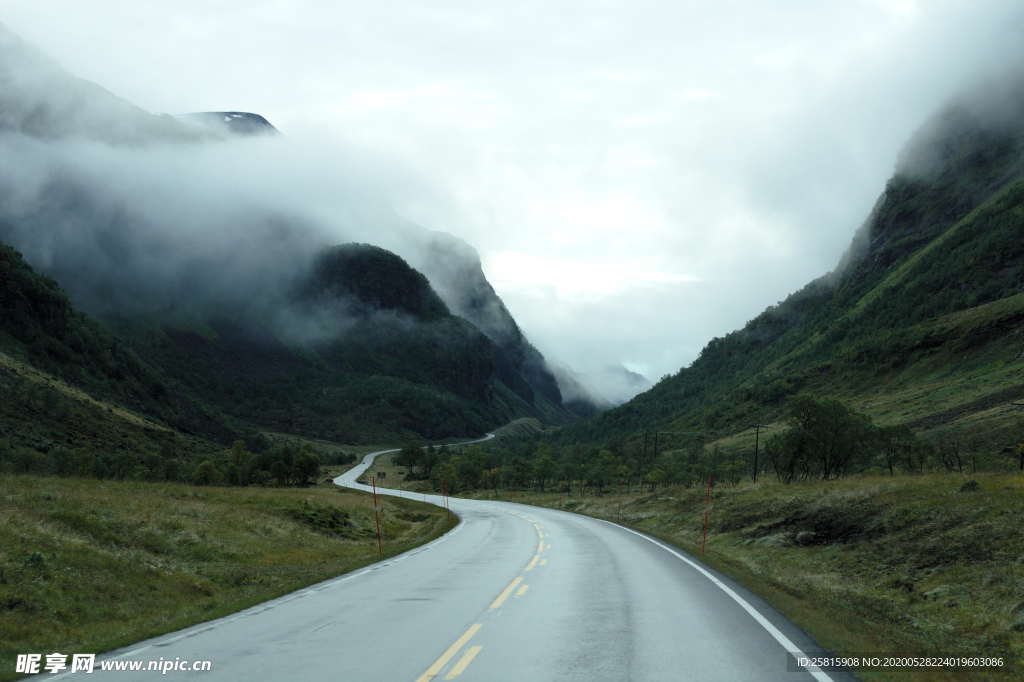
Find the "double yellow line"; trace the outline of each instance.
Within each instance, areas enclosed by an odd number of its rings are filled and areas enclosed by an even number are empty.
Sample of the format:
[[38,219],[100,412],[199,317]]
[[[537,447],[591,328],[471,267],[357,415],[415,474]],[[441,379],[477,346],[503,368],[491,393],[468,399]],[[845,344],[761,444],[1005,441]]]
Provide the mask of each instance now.
[[[461,636],[418,678],[415,682],[431,682],[477,633],[483,625],[475,623]],[[489,610],[499,609],[514,591],[517,597],[522,597],[530,586],[523,584],[524,576],[517,576],[495,599],[489,606]],[[472,662],[482,649],[481,645],[475,645],[468,648],[463,655],[443,679],[452,680],[460,676]],[[541,553],[546,549],[550,549],[550,544],[545,545],[543,532],[537,523],[533,522],[539,541],[537,551],[523,572],[530,571],[537,565]],[[542,560],[542,565],[546,564],[546,560]]]
[[[535,554],[524,570],[528,572],[533,570],[541,559],[541,553],[546,549],[550,549],[550,544],[545,545],[544,540],[544,533],[536,523],[533,523],[538,535],[538,546]],[[547,561],[541,561],[542,565]]]
[[[476,622],[458,639],[418,678],[416,682],[429,682],[434,679],[447,664],[477,632],[482,626]],[[482,648],[481,646],[472,646],[445,677],[446,681],[456,678],[466,669]]]
[[517,576],[498,596],[490,605],[489,609],[493,610],[499,608],[507,599],[515,589],[523,580],[523,576]]
[[[418,678],[416,682],[431,682],[441,671],[459,652],[479,630],[483,626],[479,623],[475,623],[458,639]],[[524,578],[518,575],[495,599],[489,606],[489,610],[499,609],[518,587],[517,596],[522,596],[526,591],[529,585],[521,584]],[[469,648],[463,656],[451,669],[444,679],[449,680],[455,679],[466,669],[481,650],[482,646],[476,645]]]

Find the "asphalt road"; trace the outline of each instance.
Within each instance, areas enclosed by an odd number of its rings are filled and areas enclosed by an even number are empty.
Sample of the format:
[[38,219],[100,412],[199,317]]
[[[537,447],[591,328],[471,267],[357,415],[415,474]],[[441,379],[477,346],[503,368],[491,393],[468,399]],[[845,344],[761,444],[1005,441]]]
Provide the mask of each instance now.
[[[87,679],[262,680],[325,680],[348,682],[458,680],[467,682],[539,680],[638,681],[851,680],[837,673],[792,671],[786,651],[816,652],[815,642],[755,596],[674,549],[634,531],[580,515],[505,502],[450,499],[450,507],[463,521],[450,533],[429,544],[383,562],[297,592],[234,615],[131,646],[100,658],[107,660],[213,661],[210,672],[95,672]],[[372,461],[373,455],[336,480],[337,484],[363,489],[355,480]],[[424,499],[422,494],[386,491],[394,495]]]

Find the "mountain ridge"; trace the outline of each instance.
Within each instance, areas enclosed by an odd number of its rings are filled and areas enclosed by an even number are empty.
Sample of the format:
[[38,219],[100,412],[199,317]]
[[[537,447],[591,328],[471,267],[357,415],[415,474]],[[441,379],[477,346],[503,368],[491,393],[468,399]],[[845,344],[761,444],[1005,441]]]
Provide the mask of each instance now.
[[[895,172],[836,267],[753,318],[744,327],[709,342],[694,362],[624,405],[566,429],[555,438],[564,443],[578,441],[634,447],[646,431],[701,431],[724,447],[753,448],[749,424],[782,420],[787,399],[800,393],[839,398],[885,424],[913,424],[924,429],[923,435],[937,439],[953,437],[991,453],[1024,436],[1024,429],[1007,417],[993,417],[987,429],[979,426],[967,404],[994,409],[986,395],[1010,396],[1024,380],[1015,300],[1024,289],[1024,255],[1019,237],[1024,229],[1024,79],[1015,75],[1010,83],[995,82],[969,95],[983,101],[958,100],[943,109],[915,134],[901,154]],[[938,398],[928,394],[932,374],[944,372],[947,378]],[[917,397],[910,410],[896,405],[901,390]],[[934,414],[960,415],[955,421],[934,419]],[[984,104],[986,95],[999,103],[993,107]],[[972,320],[968,328],[949,320]],[[950,390],[954,385],[964,392],[963,399]],[[1007,399],[995,405],[1009,410]]]
[[[7,277],[0,284],[15,299],[31,288],[38,306],[19,313],[35,325],[49,321],[48,300],[81,330],[95,330],[80,352],[66,350],[60,330],[47,330],[33,339],[8,337],[10,352],[102,398],[133,407],[188,436],[223,444],[268,429],[351,443],[474,435],[521,416],[562,424],[572,420],[540,353],[530,345],[483,274],[470,246],[446,242],[449,254],[424,229],[402,231],[392,242],[433,243],[434,273],[428,276],[410,266],[399,254],[380,247],[325,238],[325,226],[285,210],[245,204],[202,188],[213,204],[189,206],[188,155],[208,144],[245,145],[231,130],[212,133],[197,124],[143,111],[93,84],[70,76],[0,27],[0,81],[15,86],[0,92],[0,144],[31,171],[0,173],[0,239],[10,271],[25,274],[19,285]],[[451,313],[429,277],[447,282],[448,299],[477,301],[503,313],[510,333],[500,335],[482,314],[473,323]],[[144,175],[136,193],[96,171],[111,166],[111,158],[133,176]],[[240,112],[211,112],[200,116],[213,117],[274,129],[262,116]],[[162,211],[144,209],[152,194],[171,198]],[[458,279],[469,267],[477,272],[463,283],[474,291],[460,293]],[[102,365],[103,347],[125,354]],[[48,365],[41,348],[51,348],[62,360]],[[180,417],[191,410],[201,420],[188,426]],[[167,173],[150,171],[169,160],[173,162]],[[393,218],[386,219],[381,229],[398,229]],[[97,374],[79,362],[105,367]],[[137,373],[144,388],[129,385]],[[458,274],[444,281],[445,268]]]

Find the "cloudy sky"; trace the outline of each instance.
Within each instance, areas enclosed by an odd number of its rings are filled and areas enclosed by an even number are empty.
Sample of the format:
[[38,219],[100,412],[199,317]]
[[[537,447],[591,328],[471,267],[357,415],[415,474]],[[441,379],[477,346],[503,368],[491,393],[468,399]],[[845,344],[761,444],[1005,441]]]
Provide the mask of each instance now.
[[728,332],[813,278],[832,268],[887,179],[901,145],[929,114],[970,82],[1021,60],[1024,19],[1020,2],[929,0],[652,2],[647,0],[378,2],[147,0],[0,0],[0,20],[70,70],[153,112],[240,109],[262,113],[290,137],[316,140],[399,171],[417,191],[395,191],[394,206],[408,219],[461,236],[479,249],[487,274],[525,331],[548,357],[584,371],[622,363],[655,379],[691,362],[708,339]]

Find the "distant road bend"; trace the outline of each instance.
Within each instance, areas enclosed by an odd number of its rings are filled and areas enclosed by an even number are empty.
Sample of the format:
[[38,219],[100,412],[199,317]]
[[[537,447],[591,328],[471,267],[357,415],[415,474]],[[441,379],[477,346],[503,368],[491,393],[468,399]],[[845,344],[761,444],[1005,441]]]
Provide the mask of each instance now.
[[[166,679],[382,682],[569,680],[623,682],[676,681],[849,680],[853,677],[818,671],[794,671],[787,665],[787,652],[817,652],[821,647],[757,597],[666,544],[626,528],[575,514],[507,502],[451,499],[450,507],[463,520],[454,530],[431,543],[382,562],[296,592],[236,614],[118,650],[101,658],[212,660],[212,672],[171,672]],[[367,455],[361,464],[335,479],[336,484],[360,490],[371,489],[356,482],[377,456],[398,451],[388,450]],[[153,679],[159,673],[106,673],[112,680]],[[423,494],[377,488],[379,493],[422,500]],[[427,495],[427,501],[443,505],[441,497]]]

